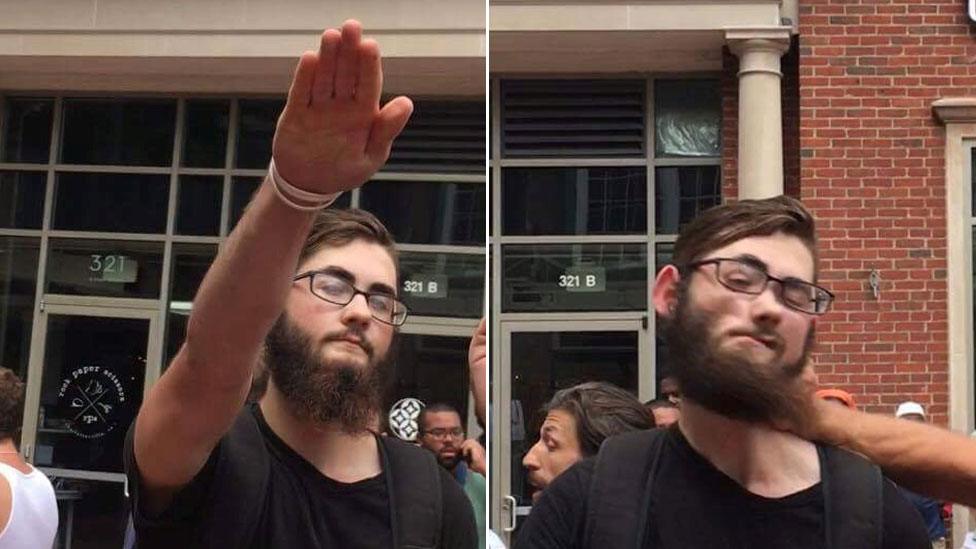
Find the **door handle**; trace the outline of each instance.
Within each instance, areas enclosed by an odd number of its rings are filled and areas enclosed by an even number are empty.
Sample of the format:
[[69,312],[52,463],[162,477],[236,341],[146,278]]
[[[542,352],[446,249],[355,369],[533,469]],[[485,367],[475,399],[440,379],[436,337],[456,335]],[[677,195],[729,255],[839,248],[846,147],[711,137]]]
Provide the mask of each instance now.
[[515,530],[516,526],[516,515],[517,501],[513,496],[509,495],[505,495],[503,498],[508,505],[510,521],[508,526],[503,527],[503,532],[511,532]]

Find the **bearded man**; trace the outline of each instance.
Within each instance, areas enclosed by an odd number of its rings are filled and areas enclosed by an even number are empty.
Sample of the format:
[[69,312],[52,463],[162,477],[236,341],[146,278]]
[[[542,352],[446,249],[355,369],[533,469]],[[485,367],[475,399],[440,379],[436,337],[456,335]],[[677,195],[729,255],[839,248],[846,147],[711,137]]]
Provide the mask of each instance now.
[[[127,440],[125,461],[133,499],[133,516],[139,547],[369,548],[414,546],[474,549],[477,541],[472,510],[463,492],[424,450],[373,433],[392,342],[408,311],[397,298],[398,262],[393,240],[380,222],[367,212],[322,210],[338,193],[361,185],[387,160],[392,142],[409,119],[413,104],[401,96],[379,108],[382,76],[376,42],[362,39],[359,23],[351,21],[323,33],[319,50],[303,54],[276,130],[270,172],[207,274],[196,297],[184,345],[146,399]],[[243,407],[258,362],[271,374],[259,403]]]
[[814,222],[808,211],[795,199],[780,197],[763,200],[745,200],[707,210],[686,227],[676,242],[673,263],[660,270],[652,296],[671,354],[669,362],[683,394],[678,428],[622,434],[606,441],[595,459],[583,461],[556,479],[541,497],[519,535],[518,548],[634,547],[639,548],[746,548],[925,549],[928,545],[924,526],[914,509],[874,467],[860,458],[836,448],[816,445],[781,429],[810,421],[810,387],[802,373],[813,343],[816,318],[826,312],[834,296],[817,284],[817,258]]

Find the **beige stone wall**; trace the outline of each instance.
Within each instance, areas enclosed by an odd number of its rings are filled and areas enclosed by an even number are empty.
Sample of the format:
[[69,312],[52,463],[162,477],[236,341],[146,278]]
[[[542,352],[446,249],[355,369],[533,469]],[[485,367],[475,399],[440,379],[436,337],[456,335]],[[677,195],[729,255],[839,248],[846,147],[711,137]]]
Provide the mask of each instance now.
[[369,35],[378,41],[384,54],[388,91],[418,95],[483,96],[486,45],[484,3],[478,0],[318,1],[191,0],[54,0],[29,2],[2,0],[0,4],[0,90],[158,91],[187,92],[284,93],[295,61],[302,50],[315,48],[322,28],[338,25],[347,18],[360,19]]

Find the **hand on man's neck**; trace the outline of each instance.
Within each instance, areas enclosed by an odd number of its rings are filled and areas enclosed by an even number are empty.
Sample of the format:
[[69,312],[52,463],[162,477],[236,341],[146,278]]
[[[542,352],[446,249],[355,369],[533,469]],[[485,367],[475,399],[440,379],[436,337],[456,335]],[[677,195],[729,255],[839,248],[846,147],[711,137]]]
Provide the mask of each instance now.
[[346,433],[336,425],[329,424],[323,425],[314,423],[298,418],[293,414],[284,398],[271,380],[264,396],[260,401],[260,407],[265,419],[272,431],[293,450],[314,466],[320,473],[337,482],[352,483],[376,476],[383,471],[375,435],[368,431],[355,434]]
[[679,428],[693,449],[719,470],[750,492],[768,498],[781,498],[808,488],[821,481],[818,455],[814,445],[792,434],[777,429],[770,425],[743,422],[722,416],[705,408],[686,397],[682,400]]

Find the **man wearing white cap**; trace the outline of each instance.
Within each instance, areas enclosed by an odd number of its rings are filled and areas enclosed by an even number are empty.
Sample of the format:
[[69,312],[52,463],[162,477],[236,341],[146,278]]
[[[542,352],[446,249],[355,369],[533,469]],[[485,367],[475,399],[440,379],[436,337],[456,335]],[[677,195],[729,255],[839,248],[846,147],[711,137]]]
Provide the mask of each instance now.
[[[900,487],[904,495],[916,508],[926,524],[933,549],[946,549],[946,531],[942,515],[942,503],[936,500]],[[926,423],[924,407],[919,403],[912,401],[905,401],[898,405],[895,414],[896,418]]]

